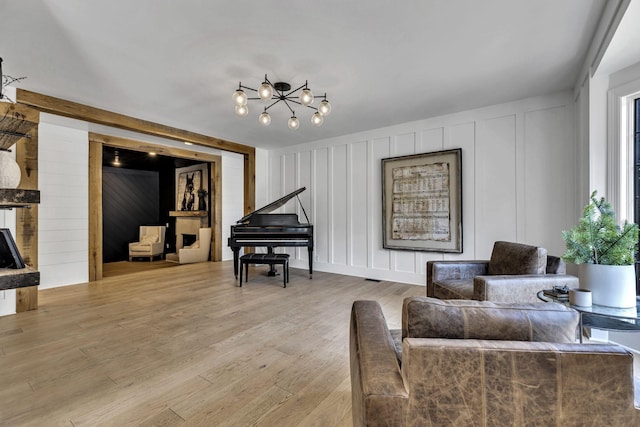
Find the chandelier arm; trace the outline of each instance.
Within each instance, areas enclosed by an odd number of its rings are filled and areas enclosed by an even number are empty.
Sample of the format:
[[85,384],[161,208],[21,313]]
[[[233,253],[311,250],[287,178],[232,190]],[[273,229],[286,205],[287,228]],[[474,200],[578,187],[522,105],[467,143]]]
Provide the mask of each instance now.
[[317,107],[313,107],[312,105],[308,105],[306,106],[294,98],[287,97],[286,100],[286,101],[295,103],[302,106],[318,111]]
[[292,90],[285,95],[287,97],[288,97],[298,91],[306,87],[307,86],[307,82],[299,87],[293,90]]
[[266,111],[270,108],[276,104],[281,101],[281,99],[277,99],[276,101],[269,105],[270,106],[265,107],[264,111]]
[[294,111],[291,107],[287,101],[286,97],[285,99],[282,99],[282,100],[287,107],[288,107],[291,112],[293,116],[295,116],[295,112]]
[[259,90],[255,89],[239,84],[240,88],[250,90],[256,92]]

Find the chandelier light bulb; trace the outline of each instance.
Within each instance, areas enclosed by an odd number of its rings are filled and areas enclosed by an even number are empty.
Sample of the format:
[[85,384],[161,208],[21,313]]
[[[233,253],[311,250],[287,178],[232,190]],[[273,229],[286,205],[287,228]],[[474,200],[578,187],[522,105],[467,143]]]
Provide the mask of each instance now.
[[311,123],[315,125],[316,126],[321,126],[324,120],[324,118],[319,112],[315,112],[312,116],[311,119]]
[[305,87],[300,94],[300,101],[302,105],[307,106],[311,105],[313,103],[314,99],[313,93],[312,93],[310,89],[306,88]]
[[244,117],[248,115],[248,109],[247,105],[236,105],[235,110],[236,114],[241,117]]
[[321,115],[325,117],[329,115],[331,112],[331,104],[325,99],[323,100],[322,100],[318,107],[318,111]]
[[259,97],[263,100],[268,100],[272,98],[273,94],[273,90],[271,86],[268,82],[266,82],[266,81],[262,83],[258,89],[258,93]]
[[298,119],[294,114],[288,121],[288,125],[289,129],[295,130],[299,128],[299,124],[300,124]]
[[259,123],[263,125],[264,126],[269,126],[269,125],[271,122],[271,118],[268,112],[267,111],[263,111],[265,112],[261,113],[258,119]]
[[236,106],[240,106],[248,104],[247,103],[247,96],[243,90],[239,89],[234,92],[233,97],[234,102]]

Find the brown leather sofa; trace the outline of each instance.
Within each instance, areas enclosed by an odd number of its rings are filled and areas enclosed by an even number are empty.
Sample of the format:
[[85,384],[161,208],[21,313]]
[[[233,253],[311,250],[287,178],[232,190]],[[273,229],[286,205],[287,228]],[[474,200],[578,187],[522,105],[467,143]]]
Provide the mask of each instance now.
[[396,351],[396,345],[378,303],[374,301],[355,301],[351,315],[350,348],[353,426],[506,426],[535,425],[572,426],[595,425],[640,426],[640,416],[634,404],[633,375],[633,356],[620,346],[603,344],[579,344],[574,342],[578,320],[576,312],[559,304],[505,304],[464,300],[446,301],[422,297],[405,298],[402,316],[402,352]]
[[498,241],[494,245],[490,260],[458,261],[427,261],[426,296],[444,299],[469,299],[499,302],[539,302],[536,296],[538,291],[556,286],[574,288],[578,287],[578,278],[567,274],[565,264],[560,258],[547,255],[547,249],[518,243]]

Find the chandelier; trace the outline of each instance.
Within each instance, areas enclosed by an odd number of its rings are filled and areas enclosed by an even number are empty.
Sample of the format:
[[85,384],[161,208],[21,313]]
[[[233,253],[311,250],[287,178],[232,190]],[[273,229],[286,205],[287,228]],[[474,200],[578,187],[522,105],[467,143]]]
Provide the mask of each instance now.
[[[326,93],[322,96],[322,100],[319,104],[317,108],[312,106],[315,98],[312,92],[308,87],[308,82],[293,90],[292,91],[289,83],[281,82],[271,83],[266,74],[263,83],[256,89],[244,86],[240,82],[238,88],[233,94],[233,98],[235,105],[235,111],[238,116],[245,117],[249,114],[247,103],[250,100],[274,101],[269,105],[264,107],[263,112],[259,115],[258,120],[261,125],[268,126],[271,122],[271,117],[268,110],[275,105],[281,102],[285,104],[292,114],[288,121],[288,127],[294,130],[298,128],[300,123],[291,104],[295,104],[315,110],[316,110],[311,117],[311,123],[317,126],[321,126],[325,117],[329,115],[331,111],[331,105],[327,99]],[[243,89],[255,92],[257,92],[258,97],[248,97]]]

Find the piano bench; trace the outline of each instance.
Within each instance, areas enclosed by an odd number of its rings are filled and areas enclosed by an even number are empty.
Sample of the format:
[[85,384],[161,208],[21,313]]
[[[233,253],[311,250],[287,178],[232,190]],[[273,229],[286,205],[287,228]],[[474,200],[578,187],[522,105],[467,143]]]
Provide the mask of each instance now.
[[267,264],[271,266],[275,264],[283,264],[283,279],[285,289],[286,285],[289,280],[289,254],[275,253],[266,254],[258,253],[250,253],[240,256],[240,287],[242,287],[243,277],[243,269],[245,272],[245,281],[248,282],[248,276],[249,264]]

